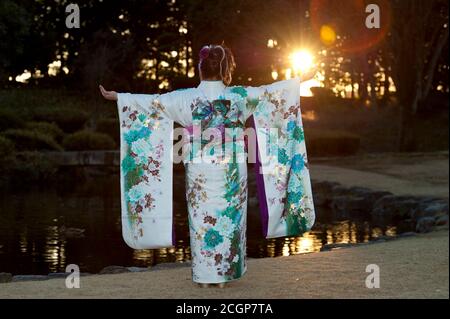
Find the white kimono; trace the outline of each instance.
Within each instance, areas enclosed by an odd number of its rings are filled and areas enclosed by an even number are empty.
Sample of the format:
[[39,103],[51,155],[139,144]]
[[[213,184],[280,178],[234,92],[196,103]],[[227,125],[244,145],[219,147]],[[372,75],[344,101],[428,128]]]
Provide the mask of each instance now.
[[255,88],[251,87],[227,87],[220,81],[202,81],[198,87],[159,95],[119,94],[118,103],[121,126],[121,180],[123,237],[130,247],[140,249],[170,247],[174,244],[174,228],[172,214],[172,196],[173,138],[173,121],[185,128],[183,149],[185,153],[183,159],[186,170],[186,196],[188,204],[193,281],[200,283],[220,283],[240,278],[246,271],[247,154],[243,136],[246,119],[253,115],[258,145],[257,169],[258,192],[264,235],[269,238],[300,235],[311,228],[315,218],[300,108],[300,79],[293,79]]

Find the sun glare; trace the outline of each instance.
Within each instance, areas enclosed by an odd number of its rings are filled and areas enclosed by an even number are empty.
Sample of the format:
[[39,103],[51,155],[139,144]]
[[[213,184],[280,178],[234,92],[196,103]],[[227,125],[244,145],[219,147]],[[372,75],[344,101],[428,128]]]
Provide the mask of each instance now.
[[292,53],[290,56],[291,63],[293,68],[295,72],[300,72],[302,73],[307,71],[313,66],[314,60],[313,55],[309,52],[305,50],[300,50]]

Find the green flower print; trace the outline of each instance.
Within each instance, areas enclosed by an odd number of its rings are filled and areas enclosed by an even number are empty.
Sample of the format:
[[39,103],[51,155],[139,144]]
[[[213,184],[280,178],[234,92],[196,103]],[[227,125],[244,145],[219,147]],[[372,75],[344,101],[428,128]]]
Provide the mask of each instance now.
[[142,123],[144,123],[146,119],[146,115],[144,114],[140,114],[139,113],[138,118]]
[[241,86],[235,86],[237,87],[233,87],[231,90],[232,93],[238,94],[242,97],[247,97],[247,92],[245,88]]
[[278,151],[278,162],[281,164],[286,165],[289,160],[289,156],[287,154],[285,149],[283,148],[279,148]]
[[211,228],[206,233],[204,237],[204,240],[207,248],[213,248],[223,242],[223,236],[217,231]]
[[122,168],[125,173],[135,170],[136,166],[135,159],[129,154],[127,154],[123,160],[121,164],[122,164]]
[[287,197],[288,205],[294,204],[294,205],[299,203],[302,197],[302,193],[300,192],[289,192]]
[[127,143],[127,144],[131,145],[134,142],[140,139],[149,137],[150,136],[152,132],[151,131],[148,127],[143,126],[138,130],[131,130],[127,133],[125,133],[124,138]]
[[288,189],[293,191],[296,192],[304,192],[301,177],[297,174],[290,174],[289,180],[288,183]]
[[300,141],[304,140],[304,133],[302,128],[298,126],[296,126],[293,131],[293,138],[299,142],[302,142]]
[[295,121],[294,120],[290,120],[292,121],[289,121],[287,125],[287,129],[289,132],[294,130],[297,126]]
[[305,167],[305,163],[304,158],[301,154],[297,154],[293,156],[291,166],[293,172],[298,173]]

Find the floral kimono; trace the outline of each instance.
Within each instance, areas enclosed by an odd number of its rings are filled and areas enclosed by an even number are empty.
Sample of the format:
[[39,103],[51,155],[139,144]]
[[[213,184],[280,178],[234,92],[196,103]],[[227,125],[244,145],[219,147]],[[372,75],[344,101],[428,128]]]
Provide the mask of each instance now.
[[[227,87],[220,81],[202,81],[197,88],[176,91],[160,95],[118,94],[118,104],[121,127],[121,188],[123,237],[128,245],[135,249],[160,248],[174,246],[174,230],[172,214],[172,169],[178,144],[173,145],[173,140],[182,136],[182,157],[186,170],[186,196],[188,205],[193,281],[200,283],[221,283],[240,278],[246,270],[247,156],[249,161],[244,135],[248,137],[248,148],[255,144],[258,194],[265,238],[300,235],[311,228],[315,218],[300,107],[300,79],[293,79],[259,87]],[[254,141],[245,129],[246,120],[253,115]],[[182,134],[173,134],[175,121],[185,128]]]

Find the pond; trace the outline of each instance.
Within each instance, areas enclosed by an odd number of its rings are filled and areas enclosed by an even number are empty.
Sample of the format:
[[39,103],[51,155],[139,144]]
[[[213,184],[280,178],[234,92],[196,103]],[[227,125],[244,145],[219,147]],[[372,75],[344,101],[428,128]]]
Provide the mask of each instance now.
[[[122,239],[121,231],[119,179],[117,175],[95,178],[82,183],[71,183],[56,187],[33,188],[26,191],[4,193],[0,201],[0,272],[9,272],[13,274],[47,274],[51,272],[64,272],[67,264],[77,264],[82,272],[97,273],[105,266],[114,265],[145,267],[168,262],[182,262],[190,260],[189,238],[186,206],[183,192],[175,192],[177,196],[174,201],[176,232],[176,246],[172,248],[152,250],[134,250],[128,247]],[[325,244],[355,243],[366,242],[381,235],[394,236],[396,232],[395,226],[373,227],[368,220],[336,220],[330,211],[317,208],[317,222],[312,230],[300,237],[264,239],[259,218],[258,208],[250,206],[248,211],[247,244],[247,256],[253,258],[273,257],[304,253],[319,252]],[[184,185],[184,178],[175,175],[175,190]],[[254,196],[255,191],[249,180],[249,196]]]

